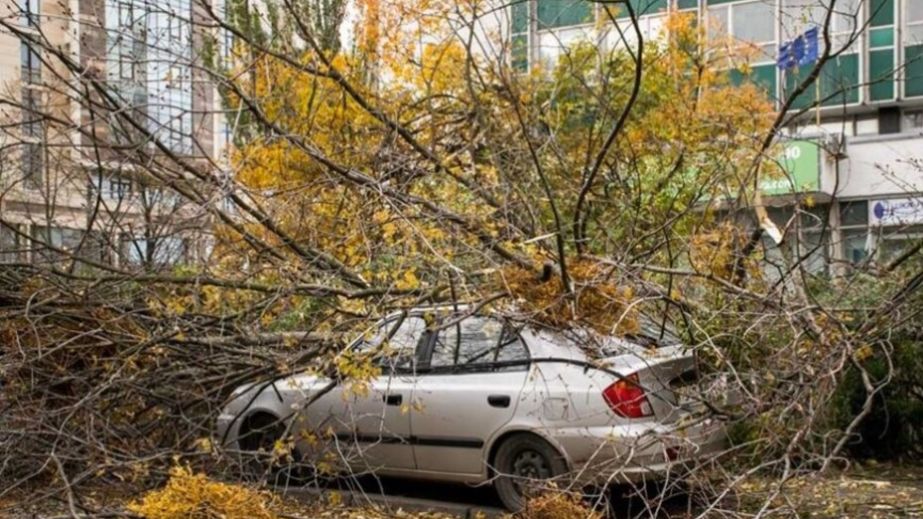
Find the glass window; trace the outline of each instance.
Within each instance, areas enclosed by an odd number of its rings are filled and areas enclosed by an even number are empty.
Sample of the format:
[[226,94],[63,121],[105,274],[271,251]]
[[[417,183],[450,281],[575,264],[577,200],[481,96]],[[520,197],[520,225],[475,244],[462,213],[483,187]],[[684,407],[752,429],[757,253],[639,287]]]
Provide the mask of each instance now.
[[41,186],[44,168],[43,167],[44,162],[43,147],[41,143],[31,142],[22,143],[22,156],[21,161],[22,177],[25,184],[29,187],[37,187]]
[[884,264],[891,262],[923,239],[923,228],[918,227],[902,228],[899,232],[883,234],[879,237],[876,258],[879,263]]
[[30,137],[41,137],[41,127],[42,129],[41,118],[40,92],[33,88],[26,87],[22,89],[22,127],[23,135]]
[[39,26],[40,4],[40,0],[21,0],[22,10],[21,8],[22,24],[27,27],[38,28]]
[[356,351],[371,352],[381,347],[382,359],[381,365],[393,368],[409,368],[415,356],[417,346],[426,329],[426,321],[420,316],[399,316],[390,319],[378,325],[374,330],[366,333],[371,336],[362,339],[355,345]]
[[121,260],[123,264],[128,265],[154,267],[164,267],[181,263],[186,258],[187,250],[185,239],[175,236],[160,236],[162,237],[138,238],[123,237],[120,244]]
[[19,235],[15,231],[18,226],[3,221],[0,225],[0,263],[11,263],[20,261],[21,248]]
[[[755,58],[756,62],[775,60],[776,22],[775,0],[757,0],[755,1],[709,6],[707,12],[708,18],[707,22],[709,37],[718,40],[730,36],[741,42],[751,44],[761,52]],[[760,19],[759,23],[752,22]]]
[[904,126],[907,129],[918,130],[923,128],[923,110],[912,110],[910,111],[905,111],[903,115],[905,121]]
[[709,6],[707,12],[708,20],[707,18],[708,34],[710,39],[719,39],[725,37],[729,34],[729,23],[730,9],[728,5],[718,5],[716,6]]
[[25,42],[21,42],[21,77],[23,82],[27,84],[37,84],[41,82],[41,61],[37,52],[33,49],[31,45]]
[[919,32],[919,25],[923,24],[923,3],[918,0],[906,0],[905,4],[906,8],[906,19],[909,27],[913,27]]
[[529,28],[529,4],[530,0],[515,0],[511,7],[511,31],[513,34],[524,33],[528,32]]
[[844,257],[847,262],[854,264],[860,263],[868,257],[871,250],[870,242],[871,244],[870,236],[867,229],[842,230],[842,242]]
[[549,28],[583,24],[592,22],[593,14],[593,3],[586,0],[537,0],[537,17],[540,28]]
[[875,27],[893,25],[894,21],[894,4],[895,0],[872,0],[870,6],[870,26]]
[[905,83],[905,94],[912,97],[923,96],[923,3],[919,0],[905,0],[904,4],[905,8],[903,39],[904,43]]
[[[619,27],[617,28],[610,23],[605,25],[604,32],[604,37],[608,48],[613,49],[623,48],[627,45],[628,47],[633,49],[637,47],[637,34],[629,19],[622,19],[617,21]],[[637,19],[638,28],[641,34],[646,46],[650,46],[654,42],[663,35],[663,27],[667,17],[666,15],[646,15]]]
[[528,40],[528,36],[520,34],[513,36],[512,40],[511,55],[511,64],[514,69],[520,71],[526,71],[528,68],[529,57]]
[[58,227],[32,226],[32,235],[33,262],[44,263],[52,263],[62,260],[67,259],[81,247],[81,256],[85,256],[87,250],[83,245],[84,231],[77,229],[71,229]]
[[130,197],[132,190],[132,180],[113,176],[109,178],[109,197],[118,200]]
[[801,234],[802,238],[796,241],[796,251],[799,257],[803,259],[803,265],[806,271],[813,274],[818,274],[826,272],[828,262],[828,249],[827,245],[829,241],[826,233],[804,231]]
[[853,226],[857,225],[864,226],[868,223],[868,201],[854,201],[850,202],[840,202],[840,226]]
[[130,197],[135,189],[133,181],[129,178],[123,177],[113,174],[101,174],[98,172],[90,175],[90,182],[89,186],[91,195],[94,196],[98,193],[105,198],[113,200],[122,200]]
[[493,318],[473,316],[449,325],[439,331],[436,338],[430,363],[432,368],[447,367],[462,368],[493,363],[529,359],[525,346],[516,334],[501,321]]
[[[762,43],[775,41],[775,24],[770,22],[774,17],[774,6],[770,4],[760,2],[741,4],[733,8],[733,20],[734,36],[739,39],[751,42]],[[761,21],[758,23],[752,23],[757,20]]]

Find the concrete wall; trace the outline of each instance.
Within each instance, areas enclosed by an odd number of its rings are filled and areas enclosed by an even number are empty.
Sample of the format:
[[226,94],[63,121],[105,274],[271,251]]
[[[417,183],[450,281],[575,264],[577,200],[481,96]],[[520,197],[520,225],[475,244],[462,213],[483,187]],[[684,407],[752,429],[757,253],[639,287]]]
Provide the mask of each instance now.
[[846,149],[847,158],[842,161],[837,196],[843,198],[872,198],[905,196],[912,192],[923,192],[923,164],[920,159],[923,155],[923,136],[917,133],[860,137],[848,139]]

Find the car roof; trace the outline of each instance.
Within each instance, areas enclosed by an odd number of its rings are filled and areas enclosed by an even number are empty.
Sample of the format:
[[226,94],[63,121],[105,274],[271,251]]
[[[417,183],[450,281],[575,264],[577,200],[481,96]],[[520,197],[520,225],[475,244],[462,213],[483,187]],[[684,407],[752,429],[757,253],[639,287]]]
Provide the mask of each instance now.
[[451,313],[473,311],[505,318],[523,324],[520,333],[526,333],[531,337],[530,350],[534,345],[550,354],[571,356],[579,358],[588,356],[587,348],[580,345],[593,344],[592,349],[605,356],[609,356],[615,351],[623,351],[665,346],[680,346],[684,344],[668,322],[654,319],[643,313],[638,314],[639,331],[634,334],[627,334],[622,336],[601,334],[588,328],[578,327],[567,329],[556,328],[539,323],[513,311],[499,311],[487,308],[482,309],[475,303],[453,303],[449,302],[418,306],[390,313],[384,319],[391,319],[404,315],[417,317],[424,315],[428,312],[446,312]]

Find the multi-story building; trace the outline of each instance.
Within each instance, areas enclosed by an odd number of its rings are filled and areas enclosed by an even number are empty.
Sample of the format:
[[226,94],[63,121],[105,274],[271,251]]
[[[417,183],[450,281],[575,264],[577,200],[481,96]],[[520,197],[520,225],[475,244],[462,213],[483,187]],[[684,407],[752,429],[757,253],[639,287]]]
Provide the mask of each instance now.
[[[805,239],[823,244],[809,263],[817,269],[874,261],[883,263],[910,244],[923,238],[923,0],[838,0],[830,24],[834,50],[846,50],[823,67],[819,87],[813,86],[793,103],[794,110],[812,106],[817,98],[822,100],[818,118],[813,108],[787,129],[789,180],[766,182],[763,197],[774,220],[785,222],[793,212],[791,205],[803,195],[810,195],[817,218],[808,218],[804,230]],[[785,70],[776,65],[780,46],[815,26],[823,26],[830,0],[631,0],[644,38],[649,41],[663,36],[662,28],[670,10],[694,14],[713,40],[735,40],[751,47],[749,73],[732,72],[732,80],[754,82],[781,106],[810,66]],[[524,0],[511,3],[508,12],[513,66],[523,70],[540,63],[553,63],[570,42],[591,41],[605,47],[620,44],[619,30],[601,14],[602,4],[578,0]],[[619,22],[628,27],[627,9],[622,8]],[[622,31],[630,40],[635,31]]]
[[42,0],[1,0],[0,11],[0,99],[0,239],[0,262],[55,262],[72,255],[125,268],[134,266],[155,267],[182,261],[197,253],[195,232],[200,229],[204,213],[178,196],[151,172],[160,169],[175,177],[181,170],[176,159],[205,166],[217,153],[214,136],[216,98],[213,85],[196,64],[202,47],[202,32],[193,29],[193,22],[200,14],[190,0],[72,0],[61,2]]

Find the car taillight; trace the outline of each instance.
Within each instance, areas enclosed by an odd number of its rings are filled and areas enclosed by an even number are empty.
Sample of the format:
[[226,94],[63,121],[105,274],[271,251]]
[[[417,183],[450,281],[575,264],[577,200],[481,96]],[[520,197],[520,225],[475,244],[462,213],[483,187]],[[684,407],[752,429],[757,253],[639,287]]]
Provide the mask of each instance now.
[[640,418],[653,415],[653,410],[644,390],[639,383],[639,376],[635,373],[627,376],[615,382],[603,390],[603,397],[614,412],[620,416],[627,418]]

